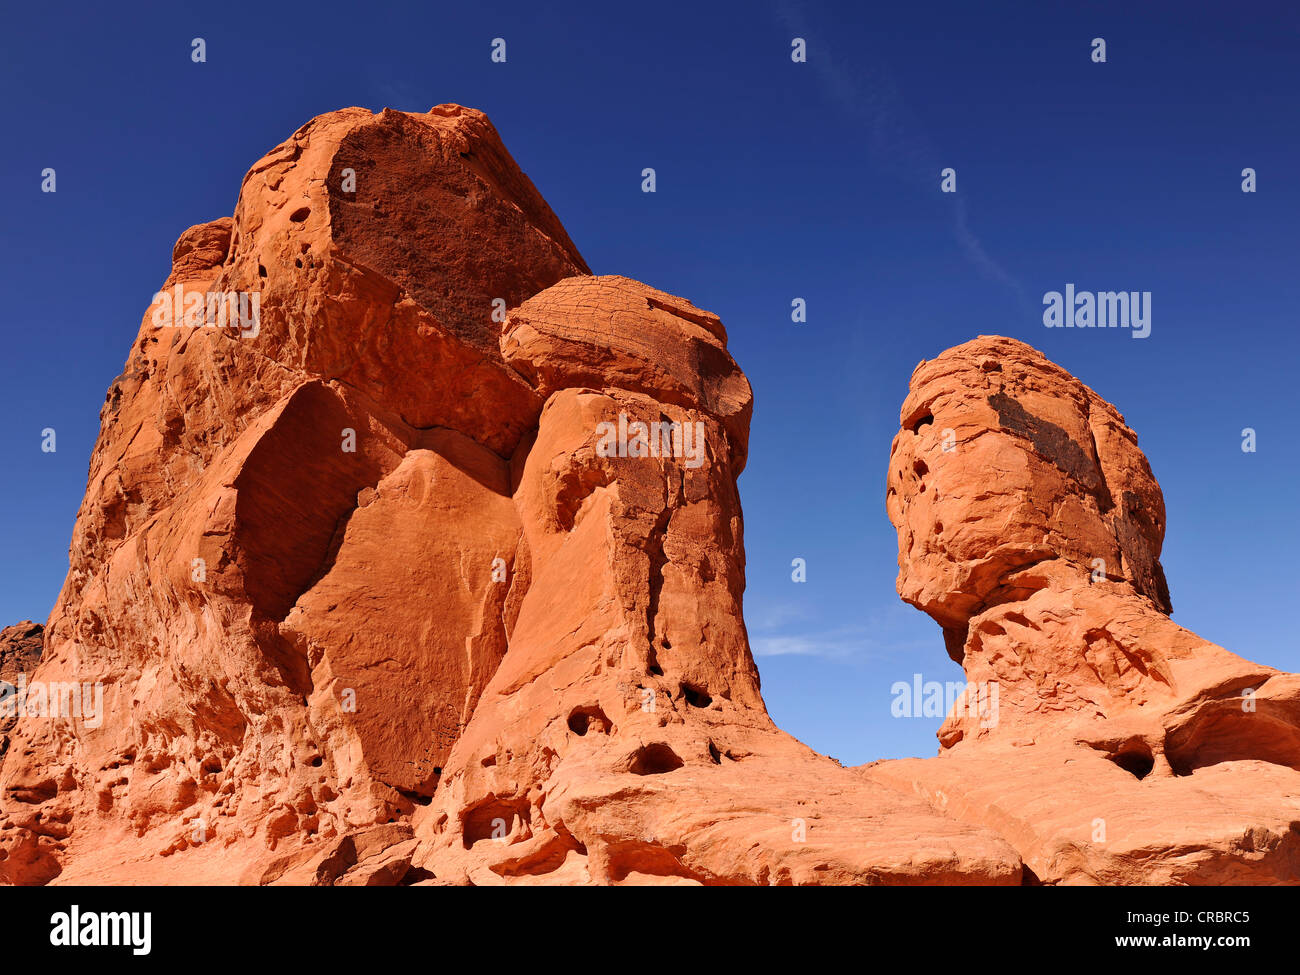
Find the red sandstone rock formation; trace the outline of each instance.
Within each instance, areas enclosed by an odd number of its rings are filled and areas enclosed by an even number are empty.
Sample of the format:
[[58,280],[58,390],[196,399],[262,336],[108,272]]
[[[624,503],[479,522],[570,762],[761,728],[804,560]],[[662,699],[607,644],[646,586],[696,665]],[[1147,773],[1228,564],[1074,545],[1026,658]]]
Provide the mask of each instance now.
[[246,862],[405,816],[431,796],[444,760],[506,648],[501,616],[505,587],[490,585],[494,557],[512,560],[520,528],[509,493],[509,458],[536,422],[544,400],[500,360],[493,314],[587,268],[548,206],[512,160],[484,115],[454,105],[422,115],[349,109],[314,119],[256,164],[245,178],[234,217],[190,228],[177,243],[163,292],[258,294],[261,317],[255,329],[221,325],[216,301],[189,320],[187,304],[157,300],[145,315],[122,377],[110,389],[72,544],[70,573],[49,622],[42,678],[102,681],[107,714],[99,730],[63,720],[23,721],[0,775],[0,876],[18,883],[93,876],[99,862],[166,860],[154,876],[235,879]]
[[879,763],[863,771],[868,778],[913,790],[956,819],[993,828],[1015,846],[1033,877],[1052,883],[1300,883],[1300,677],[1246,661],[1172,623],[1168,588],[1158,559],[1166,527],[1162,493],[1122,416],[1096,393],[1023,342],[982,336],[916,368],[888,466],[887,507],[899,536],[899,594],[942,624],[950,654],[961,663],[980,703],[993,700],[978,689],[997,684],[996,713],[986,716],[960,702],[938,733],[943,749],[937,759]]
[[[505,620],[510,647],[454,747],[434,802],[415,816],[416,835],[428,842],[422,865],[440,878],[469,881],[779,883],[1019,883],[1022,868],[1013,852],[988,831],[954,832],[954,822],[889,789],[858,791],[854,775],[778,731],[766,714],[741,615],[744,554],[736,478],[744,462],[751,400],[748,383],[727,353],[721,321],[689,303],[623,278],[570,278],[522,304],[506,321],[501,344],[506,361],[547,396],[535,441],[515,459],[514,498],[523,528]],[[698,431],[699,456],[610,456],[601,446],[601,424],[617,429],[621,414],[631,424],[667,422]]]
[[[234,216],[187,229],[105,407],[63,590],[51,615],[33,680],[103,687],[102,721],[71,714],[19,717],[0,769],[0,879],[12,883],[206,883],[381,885],[424,883],[953,883],[1293,879],[1296,679],[1245,663],[1172,625],[1158,557],[1164,521],[1160,493],[1123,419],[1090,391],[1020,343],[983,339],[919,369],[890,468],[890,513],[900,528],[900,593],[936,617],[971,678],[1004,683],[997,728],[955,714],[943,728],[944,757],[846,770],[779,731],[767,716],[743,621],[744,547],[736,480],[745,463],[752,394],[716,315],[624,277],[593,277],[559,222],[478,111],[442,105],[423,115],[348,109],[314,119],[249,171]],[[1082,838],[1091,811],[1108,818],[1108,841]],[[1236,707],[1248,686],[1258,709],[1242,718]],[[1090,582],[1091,559],[1105,559],[1104,580]],[[955,453],[935,446],[951,427]]]
[[[1019,883],[1021,860],[1002,839],[844,769],[776,730],[765,711],[742,620],[743,540],[736,479],[745,462],[751,394],[716,315],[622,277],[592,277],[564,230],[479,112],[443,105],[424,115],[350,109],[315,119],[251,169],[234,215],[184,232],[161,296],[146,313],[125,371],[108,394],[64,589],[51,616],[40,680],[102,682],[105,715],[96,729],[70,716],[22,719],[0,774],[0,877],[10,882],[495,883],[509,882]],[[200,299],[191,316],[185,294],[257,293],[260,315]]]

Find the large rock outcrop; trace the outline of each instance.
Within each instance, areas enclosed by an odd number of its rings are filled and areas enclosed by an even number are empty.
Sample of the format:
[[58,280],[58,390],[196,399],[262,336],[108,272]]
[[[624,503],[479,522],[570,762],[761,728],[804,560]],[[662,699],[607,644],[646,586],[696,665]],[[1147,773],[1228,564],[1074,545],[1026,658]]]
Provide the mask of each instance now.
[[315,118],[249,170],[234,215],[187,229],[104,407],[64,586],[45,629],[30,623],[0,632],[0,680],[33,696],[0,727],[0,881],[11,883],[488,884],[1018,884],[1026,882],[1295,881],[1300,695],[1297,678],[1245,662],[1175,626],[1158,556],[1165,526],[1161,493],[1121,416],[1095,394],[1020,342],[982,338],[918,368],[889,467],[889,509],[900,535],[899,593],[940,621],[949,651],[976,685],[999,685],[995,714],[956,710],[941,730],[942,756],[845,769],[777,729],[766,712],[743,620],[744,544],[737,480],[746,462],[752,395],[717,316],[626,277],[596,276],[480,112],[446,104],[423,114],[348,109]]
[[[64,868],[68,842],[169,854],[201,843],[217,877],[234,868],[210,852],[244,835],[272,848],[403,816],[431,794],[439,767],[505,650],[500,587],[488,585],[494,557],[512,557],[519,526],[509,495],[508,458],[539,416],[543,399],[499,360],[493,315],[587,266],[540,195],[511,159],[485,115],[442,105],[423,115],[349,109],[314,119],[255,165],[244,179],[234,217],[192,227],[181,236],[159,296],[146,313],[124,372],[110,389],[71,548],[69,575],[49,622],[43,678],[102,682],[107,714],[98,730],[65,720],[27,721],[2,770],[4,876],[19,883],[51,879]],[[226,293],[259,299],[241,306],[207,298]]]
[[13,883],[206,882],[350,884],[443,883],[1020,883],[1023,864],[1004,839],[834,764],[776,729],[766,714],[743,623],[744,549],[736,479],[745,463],[751,395],[717,316],[624,277],[595,277],[481,112],[442,105],[423,115],[348,109],[314,119],[249,170],[233,216],[188,229],[105,404],[63,590],[50,618],[37,680],[100,686],[101,720],[69,712],[19,718],[0,775],[0,879]]
[[969,690],[940,730],[941,755],[934,759],[879,763],[862,770],[867,778],[911,789],[962,821],[994,828],[1020,851],[1030,875],[1054,883],[1300,883],[1300,677],[1248,662],[1180,627],[1169,618],[1170,598],[1159,558],[1166,525],[1162,492],[1123,417],[1099,395],[1023,342],[983,336],[917,366],[892,448],[886,492],[889,517],[899,531],[899,595],[939,621],[950,653],[965,669]]

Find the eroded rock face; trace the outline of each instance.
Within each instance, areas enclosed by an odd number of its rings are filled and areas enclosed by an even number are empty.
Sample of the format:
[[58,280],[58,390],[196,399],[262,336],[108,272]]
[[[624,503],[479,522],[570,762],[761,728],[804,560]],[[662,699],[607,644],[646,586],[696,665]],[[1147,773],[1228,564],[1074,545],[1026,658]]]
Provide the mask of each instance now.
[[1171,610],[1165,578],[1158,559],[1164,533],[1164,499],[1132,432],[1111,404],[1030,347],[1010,339],[982,338],[918,366],[901,411],[902,428],[891,449],[887,502],[889,516],[899,530],[900,559],[899,594],[949,629],[964,630],[967,621],[989,605],[1010,601],[1038,588],[1037,578],[1073,565],[1077,573],[1122,580],[1166,614]]
[[72,543],[69,575],[49,622],[41,678],[98,682],[106,711],[98,728],[65,716],[21,720],[0,774],[0,878],[22,883],[95,874],[97,863],[188,854],[190,876],[238,876],[244,861],[406,815],[431,796],[441,766],[505,651],[501,587],[489,584],[496,559],[512,562],[521,531],[511,494],[509,459],[536,424],[544,399],[500,359],[494,314],[587,267],[543,199],[510,157],[485,115],[459,106],[440,106],[425,115],[347,109],[314,119],[255,165],[244,179],[235,215],[188,229],[173,250],[173,265],[109,394]]
[[73,714],[20,718],[0,774],[0,879],[13,883],[210,882],[329,884],[468,883],[1020,883],[1021,859],[996,833],[943,816],[923,801],[862,778],[778,731],[766,714],[743,622],[744,544],[736,479],[745,463],[752,396],[716,315],[624,277],[595,277],[481,113],[442,105],[423,115],[348,109],[313,120],[249,171],[234,216],[187,229],[122,374],[108,393],[64,588],[50,620],[39,678],[102,686],[102,721]]
[[[1019,883],[1022,867],[1006,845],[986,830],[969,832],[912,799],[882,789],[860,790],[861,780],[777,730],[765,712],[742,618],[744,554],[736,479],[744,460],[751,398],[747,381],[725,349],[725,333],[715,316],[626,278],[570,278],[511,311],[500,339],[505,360],[548,395],[535,441],[521,460],[514,497],[524,527],[507,617],[510,647],[454,749],[433,803],[415,816],[416,834],[428,841],[422,865],[439,877],[473,882],[916,883]],[[653,444],[637,444],[637,425],[672,424]],[[611,441],[624,425],[631,432],[624,452]]]
[[44,626],[28,620],[0,630],[0,682],[8,686],[0,686],[0,748],[0,761],[7,751],[9,742],[8,734],[16,722],[18,715],[18,696],[20,689],[19,679],[32,673],[41,659],[44,646]]
[[983,336],[917,366],[891,451],[886,506],[899,536],[899,594],[941,623],[950,653],[966,670],[969,700],[960,701],[939,733],[942,751],[938,759],[880,763],[863,772],[872,779],[914,789],[963,821],[990,826],[1013,843],[1034,876],[1047,883],[1297,883],[1300,875],[1300,677],[1244,660],[1174,624],[1159,555],[1165,529],[1163,497],[1134,435],[1115,408],[1031,347],[1011,339]]
[[[234,215],[185,230],[121,375],[108,390],[63,589],[43,634],[31,623],[0,633],[0,679],[19,667],[47,686],[95,688],[95,714],[60,708],[15,718],[0,759],[0,881],[12,883],[485,884],[988,884],[1295,879],[1298,679],[1247,663],[1175,626],[1158,558],[1165,522],[1160,490],[1122,417],[1091,391],[1020,342],[982,338],[918,368],[891,459],[889,509],[900,533],[900,594],[935,617],[972,682],[999,683],[998,722],[955,712],[942,729],[943,756],[846,770],[776,729],[766,711],[741,612],[746,566],[737,479],[746,462],[752,395],[717,316],[626,277],[594,275],[481,112],[445,104],[423,114],[347,109],[314,119],[249,170]],[[1110,839],[1089,838],[1100,817]]]

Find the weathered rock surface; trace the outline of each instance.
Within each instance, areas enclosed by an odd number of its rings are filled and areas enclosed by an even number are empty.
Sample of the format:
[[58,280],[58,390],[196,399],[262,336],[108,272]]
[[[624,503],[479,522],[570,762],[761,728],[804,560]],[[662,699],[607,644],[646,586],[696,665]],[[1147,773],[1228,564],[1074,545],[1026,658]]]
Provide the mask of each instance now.
[[8,749],[10,732],[17,720],[19,708],[20,676],[31,675],[41,658],[44,645],[44,626],[28,620],[0,630],[0,682],[8,687],[0,686],[0,743],[0,761]]
[[12,684],[19,674],[30,672],[41,659],[44,643],[44,626],[26,619],[18,624],[0,629],[0,680]]
[[[251,168],[233,216],[187,229],[104,410],[65,585],[50,620],[39,678],[102,684],[104,719],[94,726],[76,716],[22,717],[0,775],[0,879],[14,883],[274,883],[362,885],[432,883],[1019,883],[1021,859],[996,833],[938,814],[923,800],[865,780],[778,731],[766,714],[741,615],[745,554],[736,479],[745,463],[752,394],[715,315],[624,277],[592,277],[564,230],[480,112],[442,105],[423,115],[350,109],[317,118]],[[243,293],[246,306],[184,297]]]
[[[549,393],[535,441],[520,462],[514,497],[523,527],[514,586],[527,588],[506,601],[509,649],[452,752],[434,802],[415,816],[416,834],[429,842],[421,864],[436,875],[481,884],[532,879],[609,883],[689,882],[710,883],[1019,883],[1022,867],[1003,842],[986,831],[954,831],[957,824],[888,789],[860,791],[853,775],[777,730],[766,714],[742,619],[743,541],[736,478],[743,463],[750,405],[749,385],[727,353],[721,322],[684,301],[622,278],[569,278],[509,314],[501,340],[506,361]],[[694,433],[699,454],[619,457],[601,449],[601,424],[617,430],[622,414],[628,426],[669,422]]]
[[1039,881],[1057,883],[1300,883],[1300,677],[1244,660],[1180,627],[1169,618],[1170,597],[1158,559],[1165,531],[1164,499],[1132,432],[1112,405],[1029,346],[1011,339],[983,336],[917,366],[891,450],[886,505],[899,536],[899,594],[941,623],[950,653],[965,669],[969,690],[940,730],[941,754],[935,759],[878,763],[861,770],[869,779],[913,790],[963,822],[991,827],[1012,843]]
[[[146,313],[123,374],[110,389],[71,548],[69,576],[49,621],[41,678],[102,682],[106,714],[99,728],[63,718],[21,720],[0,776],[0,878],[26,883],[93,875],[99,864],[190,859],[194,871],[234,881],[246,862],[405,816],[431,796],[440,767],[506,648],[501,616],[504,587],[489,584],[496,557],[512,561],[520,530],[510,492],[509,458],[537,421],[544,399],[500,360],[494,314],[587,267],[543,199],[511,159],[485,115],[455,106],[440,106],[423,115],[348,109],[314,119],[255,165],[244,179],[235,215],[188,229],[176,245],[163,293]],[[199,298],[194,318],[180,294],[241,293],[261,300],[257,323],[224,324],[220,303]]]
[[[984,338],[918,369],[890,466],[890,514],[900,530],[900,594],[935,617],[971,679],[1002,684],[999,723],[955,713],[942,729],[942,757],[845,769],[777,729],[766,712],[743,620],[744,543],[737,479],[746,462],[752,395],[717,316],[626,277],[595,276],[481,112],[445,104],[423,114],[347,109],[314,119],[249,170],[234,215],[185,230],[121,375],[108,390],[63,589],[43,633],[32,623],[0,632],[0,678],[18,668],[38,682],[101,689],[102,710],[19,715],[0,758],[0,881],[11,883],[480,884],[981,884],[1294,880],[1296,856],[1297,678],[1246,663],[1176,627],[1158,559],[1165,521],[1160,491],[1120,414],[1023,344]],[[1110,841],[1088,840],[1093,818],[1106,818]]]

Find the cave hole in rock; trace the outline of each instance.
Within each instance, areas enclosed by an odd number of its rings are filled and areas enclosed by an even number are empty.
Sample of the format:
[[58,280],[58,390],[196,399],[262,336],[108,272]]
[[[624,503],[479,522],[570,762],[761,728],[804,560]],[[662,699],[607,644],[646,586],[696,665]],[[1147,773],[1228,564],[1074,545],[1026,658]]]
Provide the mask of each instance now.
[[[397,790],[402,797],[416,806],[427,806],[431,804],[433,796],[412,790]],[[390,822],[395,821],[390,818]]]
[[574,733],[580,736],[585,736],[590,729],[602,734],[607,734],[610,728],[609,719],[598,705],[588,705],[575,708],[568,717],[568,727]]
[[1106,757],[1111,761],[1140,780],[1146,777],[1152,770],[1154,766],[1154,757],[1149,746],[1144,743],[1131,743]]
[[640,747],[633,755],[629,767],[629,771],[638,775],[664,774],[682,767],[684,762],[666,743],[654,743]]
[[703,689],[687,683],[681,683],[680,688],[684,698],[689,705],[696,708],[707,708],[712,702],[712,697]]
[[492,798],[462,814],[463,827],[462,832],[464,849],[468,849],[481,840],[506,837],[513,827],[516,817],[526,824],[530,823],[530,809],[526,798]]
[[1264,762],[1300,771],[1300,733],[1287,713],[1266,704],[1257,710],[1243,711],[1241,690],[1224,691],[1224,697],[1203,707],[1188,721],[1167,734],[1163,749],[1175,776],[1188,776],[1201,769],[1229,762],[1248,761]]
[[[664,672],[662,668],[659,664],[657,655],[658,651],[652,642],[648,649],[647,658],[647,673],[652,676],[663,676]],[[671,644],[665,638],[662,642],[666,648],[670,648]]]

